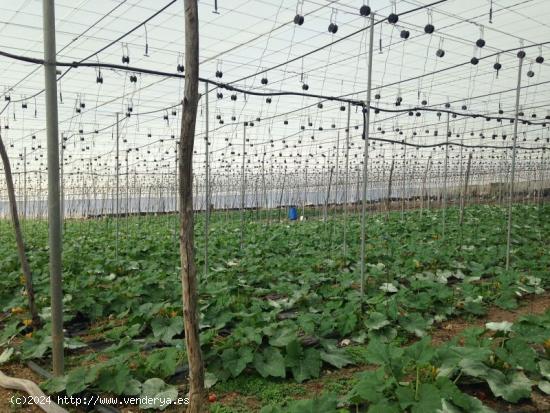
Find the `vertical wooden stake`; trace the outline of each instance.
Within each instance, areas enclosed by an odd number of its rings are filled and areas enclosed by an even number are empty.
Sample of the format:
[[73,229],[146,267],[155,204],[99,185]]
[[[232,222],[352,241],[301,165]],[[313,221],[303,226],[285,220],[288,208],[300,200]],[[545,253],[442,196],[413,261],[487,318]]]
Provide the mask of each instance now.
[[179,154],[180,247],[184,326],[185,338],[189,368],[189,394],[190,402],[187,408],[187,413],[198,413],[205,410],[204,368],[199,336],[198,313],[198,290],[194,251],[193,182],[192,166],[197,108],[199,96],[198,91],[199,65],[199,29],[197,0],[184,0],[185,18],[185,61],[186,73],[184,91]]

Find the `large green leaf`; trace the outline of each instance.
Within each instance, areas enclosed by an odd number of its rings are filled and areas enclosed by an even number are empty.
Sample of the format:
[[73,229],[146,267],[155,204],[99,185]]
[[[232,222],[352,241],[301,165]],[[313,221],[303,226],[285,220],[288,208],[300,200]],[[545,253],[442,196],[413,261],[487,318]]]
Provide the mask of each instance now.
[[283,328],[276,331],[275,335],[269,339],[269,344],[273,346],[280,347],[285,347],[296,338],[296,331],[291,328]]
[[172,318],[160,317],[155,318],[151,323],[152,328],[154,337],[163,341],[164,342],[169,342],[174,336],[183,332],[183,317],[177,316]]
[[524,373],[520,371],[512,372],[505,376],[504,374],[497,370],[493,370],[490,375],[486,380],[495,396],[500,397],[510,402],[515,403],[524,398],[529,398],[531,394],[532,381],[527,378]]
[[532,373],[537,371],[537,353],[521,338],[515,337],[510,339],[506,340],[503,347],[499,347],[495,349],[495,354],[502,360],[514,368],[521,368]]
[[92,368],[80,367],[73,370],[68,374],[65,382],[67,395],[70,396],[81,392],[89,386],[93,382],[97,379],[99,372],[99,368]]
[[387,318],[384,314],[377,312],[372,312],[369,314],[369,318],[365,321],[365,326],[370,329],[373,330],[377,330],[382,328],[390,324],[389,320]]
[[380,340],[376,338],[372,338],[367,347],[367,359],[369,362],[381,365],[386,365],[390,364],[392,360],[400,358],[403,354],[404,350],[389,344],[384,343]]
[[476,398],[464,393],[449,379],[445,377],[440,377],[436,380],[436,384],[440,391],[442,399],[442,404],[441,413],[460,413],[464,412],[469,413],[493,413],[493,411],[481,403],[481,401]]
[[100,390],[116,394],[123,394],[126,389],[129,380],[131,380],[131,374],[128,367],[124,365],[110,367],[104,368],[99,371],[99,375],[95,384]]
[[421,383],[418,394],[418,401],[414,403],[411,412],[416,413],[435,412],[441,408],[441,402],[442,398],[439,390],[436,386],[430,383]]
[[405,349],[404,355],[414,362],[414,364],[421,365],[426,364],[431,361],[435,354],[435,348],[431,346],[431,339],[428,335],[417,342],[410,346]]
[[391,380],[386,380],[383,368],[380,368],[374,371],[367,371],[360,374],[357,382],[348,395],[348,398],[355,403],[361,403],[365,401],[375,404],[384,401],[385,397],[383,393],[392,383]]
[[313,349],[314,348],[303,349],[298,341],[294,340],[286,346],[286,365],[291,368],[292,373],[295,380],[300,383],[310,378],[314,378],[319,376],[321,368],[321,360],[319,350]]
[[141,398],[144,403],[141,403],[139,407],[142,409],[154,409],[163,410],[170,405],[173,401],[177,399],[178,392],[175,386],[168,385],[162,380],[158,378],[151,378],[143,383],[142,387]]
[[490,368],[480,361],[466,359],[459,362],[463,372],[471,376],[485,379],[494,395],[502,398],[510,402],[515,403],[521,399],[530,397],[531,392],[532,382],[527,378],[523,372],[517,371],[510,372],[506,375],[499,370]]
[[333,350],[329,352],[321,351],[320,354],[321,359],[326,362],[337,368],[341,368],[346,365],[354,363],[349,359],[344,350]]
[[270,376],[283,378],[286,376],[285,367],[285,362],[284,358],[281,353],[278,349],[269,347],[262,352],[256,352],[254,356],[254,366],[259,373],[262,377],[266,377]]
[[147,357],[145,365],[149,374],[163,378],[168,377],[174,374],[179,360],[180,351],[173,347],[170,347],[158,350],[153,352]]
[[224,368],[230,372],[233,377],[237,377],[246,367],[252,361],[254,357],[251,349],[247,347],[242,347],[237,350],[231,348],[226,350],[222,353],[221,358],[223,362]]
[[428,323],[420,314],[416,313],[412,313],[400,318],[399,322],[403,329],[407,330],[406,331],[416,335],[417,337],[421,337],[425,336],[428,327]]

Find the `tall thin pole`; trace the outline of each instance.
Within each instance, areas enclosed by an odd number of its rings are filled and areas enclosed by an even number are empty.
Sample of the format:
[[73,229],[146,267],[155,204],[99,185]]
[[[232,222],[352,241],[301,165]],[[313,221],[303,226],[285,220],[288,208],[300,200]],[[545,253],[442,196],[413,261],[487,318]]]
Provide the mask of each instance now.
[[247,124],[246,121],[243,125],[242,158],[241,181],[242,179],[241,186],[241,207],[240,218],[241,222],[240,243],[241,250],[243,248],[244,236],[244,220],[245,198],[245,160],[246,138],[246,128]]
[[59,149],[60,151],[60,198],[61,198],[60,202],[61,208],[60,207],[61,215],[61,231],[63,231],[65,212],[65,204],[64,195],[65,197],[64,188],[64,142],[65,142],[64,138],[64,134],[62,132],[61,136],[61,140]]
[[424,201],[428,196],[426,188],[426,183],[431,163],[431,156],[429,156],[428,159],[422,183],[421,198],[421,207],[420,212],[422,217],[424,206]]
[[336,156],[336,164],[334,192],[334,205],[337,205],[338,201],[338,186],[340,182],[339,179],[339,174],[340,170],[339,165],[340,140],[340,134],[338,131],[337,135]]
[[194,244],[193,195],[193,154],[197,109],[199,97],[198,89],[199,69],[199,21],[197,0],[184,0],[185,52],[185,65],[186,71],[183,102],[181,124],[181,132],[179,152],[180,241],[181,273],[183,298],[184,332],[187,357],[189,368],[189,405],[186,409],[187,413],[199,413],[205,409],[204,366],[200,344],[199,329],[199,312],[198,285],[196,273]]
[[[401,219],[403,222],[404,216],[405,199],[406,183],[406,161],[407,149],[407,145],[404,145],[403,163],[402,166],[402,183],[401,204]],[[406,143],[406,139],[405,137],[404,143]]]
[[116,225],[115,244],[115,257],[118,261],[119,233],[119,114],[117,111],[116,116],[116,158],[115,156],[116,164],[115,166],[116,170],[116,201],[115,221]]
[[447,194],[447,185],[448,163],[448,159],[449,137],[450,132],[449,129],[449,112],[447,112],[446,127],[446,141],[445,150],[444,169],[443,192],[443,196],[442,215],[443,213],[442,222],[442,236],[445,237],[446,221]]
[[129,152],[127,148],[126,150],[125,162],[126,164],[126,239],[128,236],[128,230],[129,208],[129,161],[128,156],[129,158]]
[[463,193],[461,199],[460,210],[459,223],[462,230],[462,228],[464,220],[464,215],[465,199],[467,195],[468,191],[469,178],[470,174],[472,157],[473,156],[473,152],[469,152],[468,160],[466,170]]
[[64,371],[63,336],[62,246],[61,230],[59,168],[58,110],[57,105],[55,17],[54,0],[43,0],[43,27],[45,72],[46,107],[47,115],[46,119],[47,139],[48,192],[49,253],[52,335],[52,355],[53,375],[62,376]]
[[345,257],[347,250],[347,222],[348,196],[349,174],[349,150],[350,128],[350,117],[351,107],[350,102],[348,102],[347,109],[347,117],[346,138],[345,161],[345,173],[344,196],[344,216],[343,239],[343,253]]
[[367,96],[366,105],[363,109],[363,124],[364,146],[363,169],[362,195],[361,216],[361,237],[360,260],[360,266],[361,286],[360,290],[361,300],[361,305],[363,305],[365,282],[365,260],[366,222],[366,201],[368,170],[368,152],[369,140],[370,118],[371,93],[372,81],[373,41],[374,43],[374,14],[372,12],[370,22],[369,56],[368,61]]
[[175,182],[174,180],[175,196],[174,204],[175,206],[174,213],[175,217],[174,222],[174,242],[177,242],[178,226],[179,222],[178,221],[178,194],[178,168],[179,170],[178,163],[178,153],[179,141],[177,141],[175,147],[175,167],[174,174]]
[[208,278],[208,246],[209,226],[210,204],[210,198],[209,185],[210,181],[209,170],[209,102],[208,83],[205,83],[205,245],[204,252],[205,256],[204,261],[204,269],[205,277]]
[[388,186],[387,192],[386,211],[386,219],[389,219],[389,215],[391,207],[392,188],[393,176],[394,166],[395,162],[395,158],[392,157],[392,161],[389,173]]
[[[270,218],[269,203],[267,193],[265,178],[265,152],[262,158],[262,182],[264,197],[267,221],[268,223],[270,222]],[[265,151],[265,147],[264,150]]]
[[304,186],[303,195],[302,212],[302,216],[305,217],[305,207],[307,203],[307,199],[308,179],[308,163],[305,164],[304,172],[305,176],[304,177]]
[[545,151],[541,152],[540,160],[540,164],[539,175],[540,183],[538,191],[538,197],[539,213],[543,205],[543,198],[544,178],[545,177],[544,172],[544,152]]
[[24,197],[23,206],[23,218],[26,219],[27,213],[27,170],[26,166],[27,164],[26,147],[24,147],[24,157],[23,161],[24,177],[24,185],[23,193]]
[[519,61],[515,108],[514,130],[513,139],[512,155],[511,172],[509,188],[508,209],[507,245],[506,250],[506,270],[508,270],[510,265],[510,252],[511,242],[512,220],[512,205],[514,189],[515,168],[516,158],[516,147],[519,118],[519,107],[521,84],[521,79],[523,60],[525,56],[525,52],[523,51],[518,52]]

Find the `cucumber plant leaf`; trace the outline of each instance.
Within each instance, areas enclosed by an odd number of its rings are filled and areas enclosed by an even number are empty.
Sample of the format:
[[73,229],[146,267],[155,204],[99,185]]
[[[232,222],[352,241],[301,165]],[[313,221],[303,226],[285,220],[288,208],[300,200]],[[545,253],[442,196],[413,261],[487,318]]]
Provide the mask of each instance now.
[[266,377],[270,376],[275,377],[285,378],[286,374],[285,367],[285,360],[280,351],[275,348],[269,347],[261,352],[256,352],[254,356],[254,366],[259,373],[262,377]]

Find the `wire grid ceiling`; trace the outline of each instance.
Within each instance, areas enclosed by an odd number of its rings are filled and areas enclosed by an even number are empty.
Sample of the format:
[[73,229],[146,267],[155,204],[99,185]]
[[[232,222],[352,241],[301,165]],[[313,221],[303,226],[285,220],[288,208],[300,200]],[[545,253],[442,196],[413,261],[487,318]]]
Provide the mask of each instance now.
[[[451,141],[469,146],[490,145],[494,148],[450,148],[450,169],[462,167],[469,152],[474,152],[476,171],[496,174],[511,153],[494,147],[511,146],[513,124],[507,121],[485,120],[485,116],[513,118],[518,67],[517,48],[526,47],[520,104],[523,122],[519,124],[518,145],[538,151],[518,151],[519,172],[539,158],[550,137],[544,121],[548,114],[550,77],[547,61],[538,64],[535,59],[548,54],[550,4],[545,0],[444,1],[430,7],[428,1],[406,0],[401,1],[373,0],[369,4],[378,20],[419,8],[402,16],[396,24],[384,22],[375,26],[373,65],[373,106],[382,110],[372,116],[369,169],[384,174],[393,160],[404,173],[422,169],[430,157],[439,168],[445,155],[444,146],[417,149],[392,142],[434,145],[446,142],[445,116],[436,112],[448,103],[453,111],[482,117],[458,116],[450,118]],[[217,0],[199,2],[200,46],[200,76],[258,92],[291,91],[366,100],[369,18],[359,15],[360,1]],[[58,80],[59,128],[63,143],[64,186],[109,185],[116,171],[116,113],[120,113],[120,163],[122,170],[146,186],[175,174],[175,148],[179,136],[183,79],[112,69],[75,68]],[[334,166],[343,169],[348,107],[342,103],[301,96],[249,96],[209,86],[209,165],[212,176],[241,178],[243,124],[247,121],[245,150],[247,176],[255,176],[264,168],[273,180],[284,172],[301,177],[306,168],[312,184]],[[134,31],[88,61],[119,64],[126,55],[132,66],[177,74],[184,61],[184,10],[182,1],[81,0],[55,2],[58,62],[81,61],[137,26]],[[1,129],[16,176],[26,169],[30,187],[46,188],[46,147],[43,67],[0,57]],[[43,58],[41,1],[27,0],[4,2],[0,6],[0,50],[24,56]],[[349,171],[359,171],[363,166],[362,109],[350,107]],[[202,95],[197,121],[194,164],[195,178],[203,179],[205,168],[206,99]],[[418,116],[407,113],[409,108],[434,108]],[[296,13],[305,17],[302,26],[292,22]],[[427,35],[423,27],[430,22],[436,30]],[[326,30],[330,22],[339,26],[335,34]],[[139,26],[166,5],[166,10]],[[487,43],[481,48],[475,45],[480,37]],[[406,40],[400,36],[403,29],[411,34]],[[473,56],[481,59],[477,65],[469,63]]]

